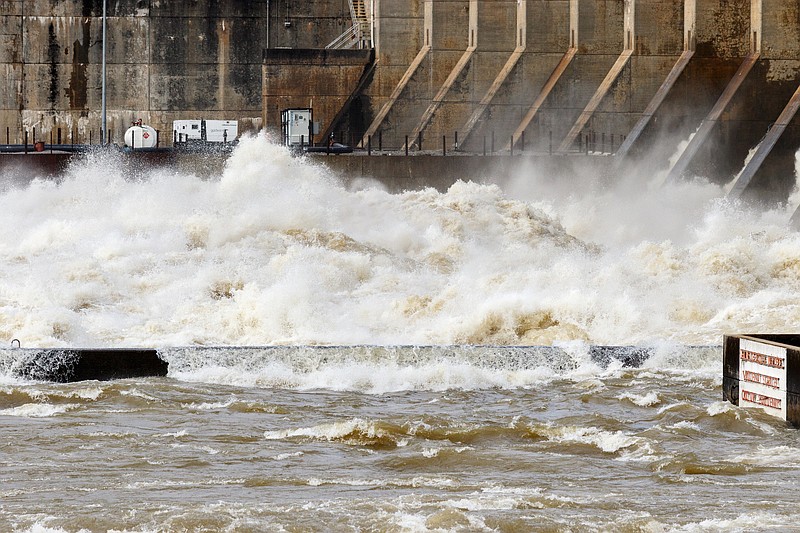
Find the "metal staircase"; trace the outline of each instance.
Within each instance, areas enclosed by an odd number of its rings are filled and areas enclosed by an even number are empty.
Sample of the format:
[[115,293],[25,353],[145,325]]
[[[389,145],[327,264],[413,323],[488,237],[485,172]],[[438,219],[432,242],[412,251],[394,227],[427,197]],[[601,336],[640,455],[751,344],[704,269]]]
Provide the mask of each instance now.
[[369,49],[373,47],[372,25],[373,13],[373,0],[349,0],[350,13],[353,24],[348,28],[338,37],[325,47],[327,49]]

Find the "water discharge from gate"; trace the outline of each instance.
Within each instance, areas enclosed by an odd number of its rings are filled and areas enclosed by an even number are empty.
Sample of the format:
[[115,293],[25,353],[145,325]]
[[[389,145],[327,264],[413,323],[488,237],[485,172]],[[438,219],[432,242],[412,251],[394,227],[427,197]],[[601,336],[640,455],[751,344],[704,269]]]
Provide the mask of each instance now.
[[784,331],[799,322],[800,237],[786,228],[787,210],[760,211],[722,200],[723,188],[697,180],[655,188],[647,171],[600,182],[596,176],[552,176],[522,166],[515,177],[487,176],[503,186],[458,182],[443,194],[431,189],[391,195],[376,187],[347,188],[313,160],[295,158],[263,137],[245,138],[220,175],[204,180],[187,171],[143,170],[134,180],[124,172],[118,159],[93,156],[72,165],[61,181],[36,180],[24,187],[4,187],[0,220],[8,230],[1,236],[0,337],[23,339],[26,346],[144,346],[304,344],[477,344],[544,345],[577,340],[592,344],[638,344],[665,341],[683,344],[717,344],[724,331]]

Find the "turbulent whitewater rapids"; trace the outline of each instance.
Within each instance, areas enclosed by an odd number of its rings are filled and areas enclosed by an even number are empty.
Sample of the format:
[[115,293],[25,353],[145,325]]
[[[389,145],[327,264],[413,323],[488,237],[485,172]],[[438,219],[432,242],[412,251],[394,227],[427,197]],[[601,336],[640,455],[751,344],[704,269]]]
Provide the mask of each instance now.
[[[722,189],[699,181],[654,189],[639,175],[604,184],[592,176],[548,176],[523,167],[517,176],[486,176],[500,185],[457,183],[445,193],[427,190],[388,195],[377,183],[346,187],[325,170],[259,138],[244,139],[220,175],[208,180],[177,170],[128,172],[119,159],[89,155],[57,182],[3,176],[0,278],[0,339],[21,338],[24,347],[156,346],[169,364],[169,377],[57,385],[18,375],[21,350],[0,350],[0,529],[10,531],[340,530],[349,531],[699,531],[781,529],[797,524],[800,459],[797,432],[758,412],[744,411],[721,400],[721,333],[731,331],[796,331],[799,320],[800,239],[785,226],[793,207],[761,213],[721,201]],[[637,368],[601,349],[599,345],[629,346]]]
[[686,344],[718,344],[724,331],[791,329],[799,318],[800,236],[786,230],[787,212],[754,213],[718,200],[720,188],[694,183],[650,191],[646,183],[623,179],[612,189],[602,189],[591,176],[537,176],[535,169],[523,170],[503,187],[458,182],[442,195],[431,189],[390,196],[376,187],[348,191],[324,170],[259,137],[244,140],[218,179],[206,180],[169,170],[126,176],[118,159],[93,157],[74,165],[60,182],[38,180],[23,188],[7,187],[3,194],[0,293],[0,333],[7,338],[20,338],[26,346],[132,346],[326,344],[479,344],[548,345],[563,341],[624,345],[664,341]]

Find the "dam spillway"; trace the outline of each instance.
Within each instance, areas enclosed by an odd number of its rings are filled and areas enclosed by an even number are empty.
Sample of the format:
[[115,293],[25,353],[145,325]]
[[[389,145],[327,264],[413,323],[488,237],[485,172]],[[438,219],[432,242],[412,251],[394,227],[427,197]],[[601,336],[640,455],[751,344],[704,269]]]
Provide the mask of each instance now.
[[[472,152],[520,150],[558,156],[583,152],[622,156],[668,172],[678,144],[695,135],[670,172],[671,180],[696,175],[723,184],[740,175],[735,195],[784,202],[794,185],[794,155],[800,145],[792,101],[800,83],[800,6],[774,0],[535,0],[317,0],[300,5],[286,0],[266,2],[200,1],[183,10],[162,3],[125,0],[109,8],[109,137],[119,140],[131,121],[140,118],[168,136],[173,120],[188,118],[237,119],[241,130],[280,130],[280,112],[286,108],[311,106],[320,125],[319,143],[331,134],[345,142],[398,150],[406,144],[413,150],[447,149]],[[0,97],[0,121],[7,143],[21,143],[25,132],[52,143],[100,138],[100,1],[33,3],[15,1],[2,3],[4,48],[0,63],[10,81]],[[759,156],[748,160],[747,153],[758,148]]]

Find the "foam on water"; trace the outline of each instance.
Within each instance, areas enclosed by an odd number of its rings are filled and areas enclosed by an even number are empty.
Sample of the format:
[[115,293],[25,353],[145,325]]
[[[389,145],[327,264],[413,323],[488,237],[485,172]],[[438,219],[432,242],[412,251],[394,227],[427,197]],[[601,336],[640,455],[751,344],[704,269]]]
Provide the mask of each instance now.
[[0,416],[8,416],[30,418],[43,418],[55,416],[66,412],[79,406],[76,405],[58,405],[34,403],[30,403],[15,407],[4,409],[0,409]]
[[528,168],[506,187],[457,182],[444,194],[430,189],[393,195],[376,188],[349,191],[322,168],[290,154],[261,136],[242,140],[221,176],[208,180],[174,170],[143,171],[132,180],[118,156],[94,157],[73,165],[61,181],[36,180],[24,188],[3,187],[0,224],[10,230],[0,236],[0,338],[21,338],[26,346],[145,346],[311,344],[549,344],[576,340],[596,344],[638,344],[665,341],[672,344],[719,344],[723,331],[787,331],[800,321],[800,235],[788,231],[786,210],[758,212],[720,200],[721,188],[701,182],[685,182],[654,189],[640,175],[620,177],[616,185],[600,184],[591,176],[547,176]]
[[[546,385],[556,379],[565,379],[584,387],[603,388],[602,379],[614,377],[629,370],[614,358],[614,351],[606,361],[590,354],[592,347],[571,345],[556,347],[468,346],[368,346],[208,348],[175,348],[162,350],[161,356],[169,362],[169,376],[184,381],[249,387],[312,390],[354,391],[375,394],[414,390],[427,391],[534,388]],[[674,347],[671,356],[660,346],[650,358],[660,357],[657,364],[666,366],[679,379],[698,380],[707,384],[708,377],[718,378],[721,370],[721,350],[716,347]],[[659,402],[658,398],[650,396],[627,398],[636,403]],[[645,378],[652,374],[652,369],[640,370]]]

